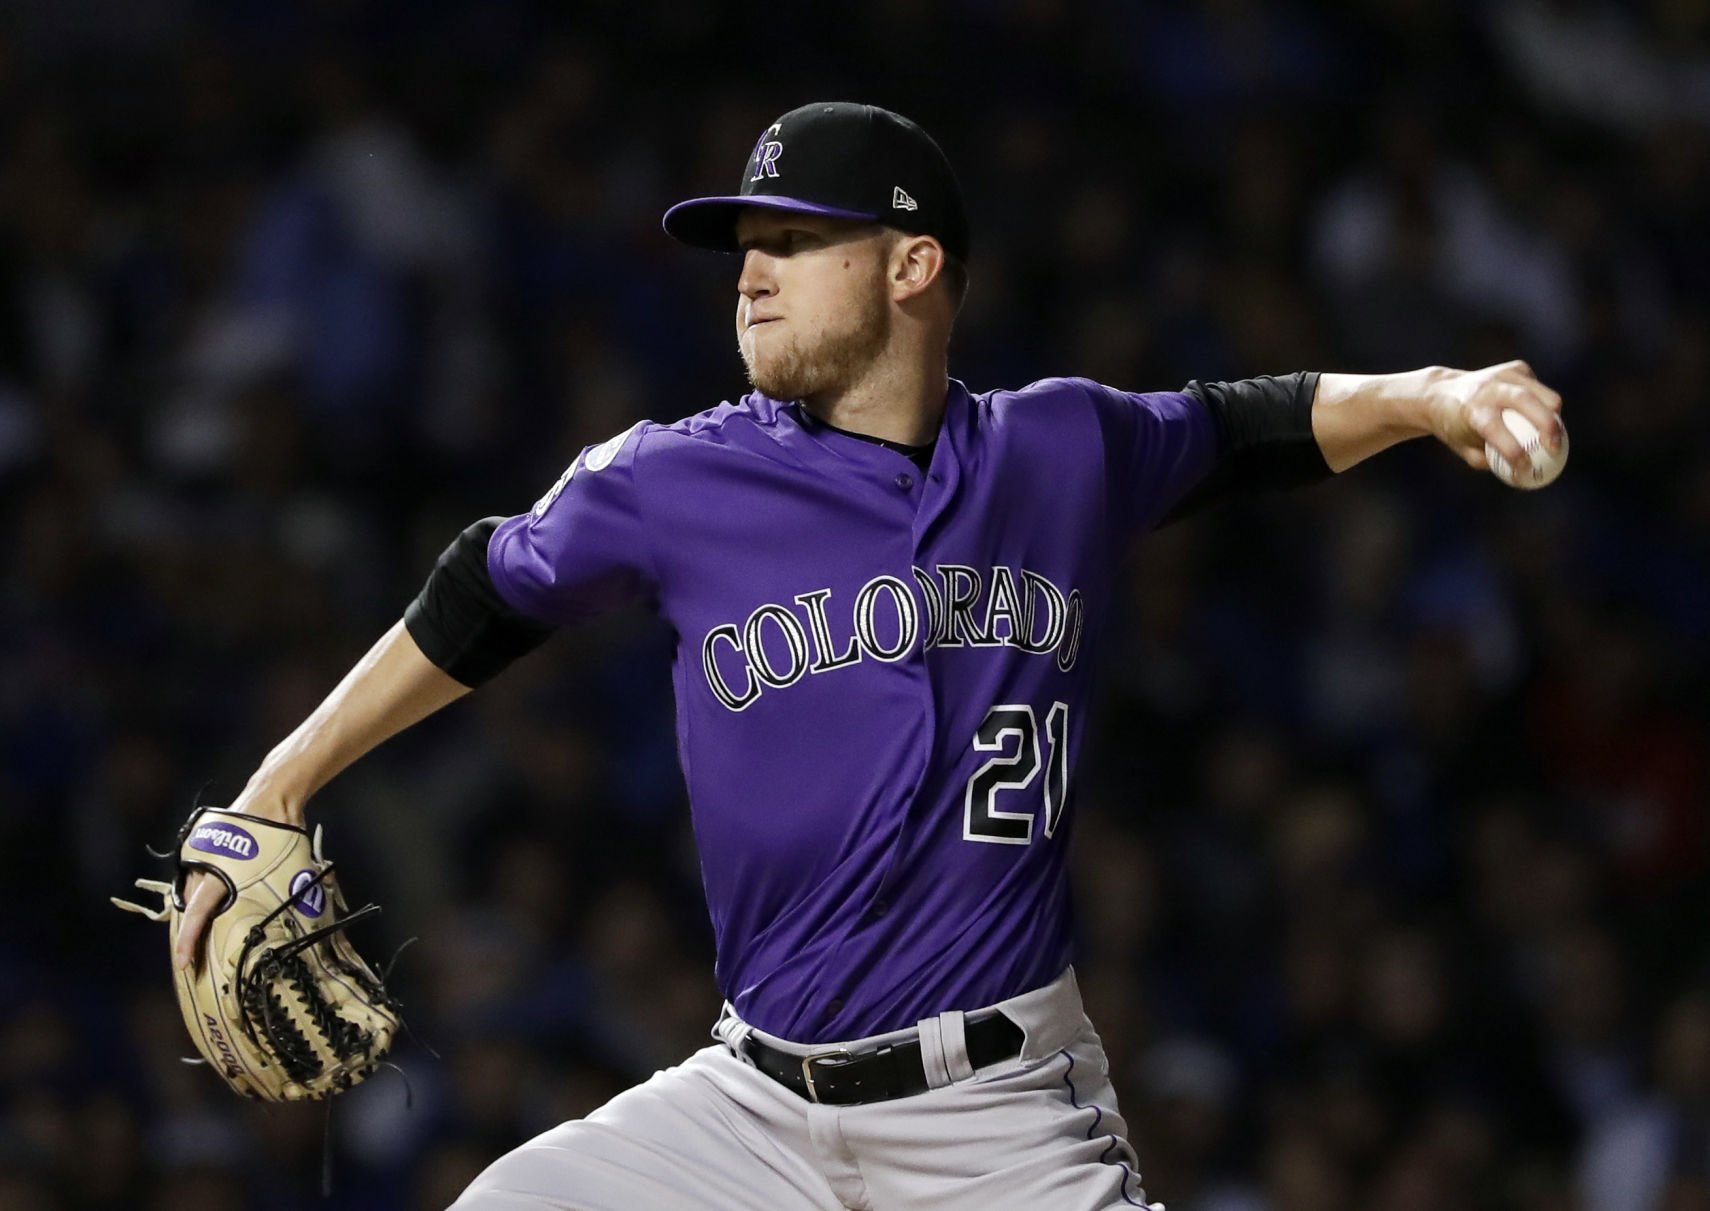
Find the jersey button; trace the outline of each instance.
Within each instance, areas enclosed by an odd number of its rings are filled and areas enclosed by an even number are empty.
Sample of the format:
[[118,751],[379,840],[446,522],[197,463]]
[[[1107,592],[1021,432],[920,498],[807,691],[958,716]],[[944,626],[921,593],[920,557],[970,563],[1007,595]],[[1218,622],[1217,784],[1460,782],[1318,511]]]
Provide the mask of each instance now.
[[888,911],[888,902],[884,900],[879,900],[873,904],[870,911],[874,917],[883,917]]
[[835,1014],[840,1013],[844,1006],[844,1001],[840,998],[835,998],[828,1002],[827,1008],[831,1014]]
[[911,475],[907,473],[900,473],[895,480],[897,486],[901,489],[906,491],[912,488],[914,481]]

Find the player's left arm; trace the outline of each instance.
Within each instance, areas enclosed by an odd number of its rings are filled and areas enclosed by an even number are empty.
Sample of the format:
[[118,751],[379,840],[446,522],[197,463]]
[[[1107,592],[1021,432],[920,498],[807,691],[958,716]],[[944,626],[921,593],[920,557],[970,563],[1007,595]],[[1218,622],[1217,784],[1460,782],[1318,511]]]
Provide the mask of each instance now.
[[1435,436],[1474,469],[1486,469],[1485,446],[1487,442],[1513,466],[1526,466],[1528,459],[1523,447],[1500,418],[1504,409],[1516,411],[1530,421],[1552,453],[1560,447],[1564,432],[1560,417],[1562,396],[1539,381],[1525,361],[1513,361],[1470,372],[1437,366],[1386,375],[1319,374],[1310,415],[1312,433],[1328,469],[1338,473],[1401,441],[1423,436]]

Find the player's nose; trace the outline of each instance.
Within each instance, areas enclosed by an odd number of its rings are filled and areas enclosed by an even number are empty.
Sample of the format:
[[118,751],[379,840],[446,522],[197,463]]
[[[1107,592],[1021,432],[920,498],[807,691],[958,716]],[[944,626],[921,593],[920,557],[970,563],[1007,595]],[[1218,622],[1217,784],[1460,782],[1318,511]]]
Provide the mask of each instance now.
[[739,293],[748,298],[762,297],[774,293],[776,286],[773,270],[772,259],[759,249],[751,248],[743,252],[743,265],[738,284]]

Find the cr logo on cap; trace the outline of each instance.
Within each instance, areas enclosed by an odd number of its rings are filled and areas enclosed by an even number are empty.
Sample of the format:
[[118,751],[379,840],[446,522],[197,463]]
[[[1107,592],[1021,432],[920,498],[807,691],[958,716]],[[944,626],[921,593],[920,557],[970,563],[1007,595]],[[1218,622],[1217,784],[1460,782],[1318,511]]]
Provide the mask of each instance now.
[[762,135],[755,148],[753,155],[755,168],[749,181],[759,181],[764,176],[775,178],[780,176],[777,166],[777,161],[783,149],[782,143],[771,138],[781,130],[781,124],[775,123]]

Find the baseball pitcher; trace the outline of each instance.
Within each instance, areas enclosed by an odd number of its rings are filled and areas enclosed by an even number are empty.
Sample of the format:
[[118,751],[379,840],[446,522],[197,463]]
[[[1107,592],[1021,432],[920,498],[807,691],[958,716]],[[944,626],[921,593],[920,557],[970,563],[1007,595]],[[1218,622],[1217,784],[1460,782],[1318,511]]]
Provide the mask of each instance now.
[[[360,754],[493,676],[556,628],[631,604],[655,610],[674,627],[677,726],[725,1002],[710,1045],[587,1117],[555,1128],[495,1161],[454,1204],[461,1211],[815,1208],[1068,1211],[1149,1205],[1095,1029],[1083,1013],[1072,966],[1067,854],[1076,825],[1071,789],[1122,558],[1135,539],[1163,520],[1226,493],[1314,482],[1407,438],[1431,434],[1479,469],[1489,446],[1514,466],[1528,457],[1500,415],[1518,411],[1557,449],[1561,400],[1518,361],[1469,373],[1438,367],[1378,376],[1307,372],[1143,394],[1069,377],[977,394],[948,375],[947,347],[974,257],[958,184],[939,146],[914,122],[869,104],[813,103],[786,113],[760,135],[734,195],[684,201],[663,218],[670,236],[736,258],[735,333],[752,392],[668,425],[645,422],[582,452],[527,513],[475,523],[448,547],[408,612],[253,776],[233,810],[300,826],[311,795]],[[197,872],[188,879],[175,960],[189,970],[226,886]]]

